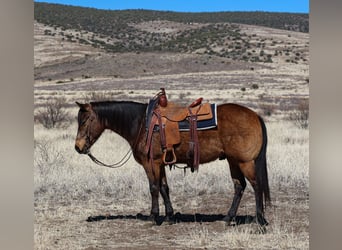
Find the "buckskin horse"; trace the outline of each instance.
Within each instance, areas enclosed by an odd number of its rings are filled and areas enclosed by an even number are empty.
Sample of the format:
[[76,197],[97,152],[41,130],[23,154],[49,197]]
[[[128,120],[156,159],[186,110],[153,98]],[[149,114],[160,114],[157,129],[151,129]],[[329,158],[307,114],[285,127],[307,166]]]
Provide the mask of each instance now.
[[[213,129],[198,131],[198,140],[200,151],[200,163],[205,163],[220,159],[227,159],[235,191],[231,206],[223,220],[229,225],[233,225],[239,205],[241,199],[246,186],[246,178],[254,188],[256,208],[255,222],[260,225],[267,225],[268,223],[264,217],[264,211],[266,204],[270,203],[270,195],[266,163],[267,132],[263,119],[253,111],[246,107],[237,104],[225,103],[217,106],[217,127]],[[106,128],[118,134],[128,141],[136,161],[143,166],[148,178],[152,202],[150,218],[156,223],[159,216],[159,192],[163,199],[165,207],[165,221],[174,221],[174,212],[169,195],[169,191],[165,171],[165,164],[162,160],[162,152],[160,146],[160,133],[153,133],[152,140],[152,145],[154,153],[151,160],[146,152],[146,143],[147,131],[145,126],[147,117],[146,112],[148,104],[128,101],[105,101],[103,102],[92,102],[83,104],[76,102],[79,107],[78,118],[78,129],[75,144],[76,151],[81,154],[90,154],[90,149]],[[177,163],[187,163],[186,153],[188,148],[189,138],[189,132],[180,132],[181,143],[175,147],[175,154],[177,158]]]

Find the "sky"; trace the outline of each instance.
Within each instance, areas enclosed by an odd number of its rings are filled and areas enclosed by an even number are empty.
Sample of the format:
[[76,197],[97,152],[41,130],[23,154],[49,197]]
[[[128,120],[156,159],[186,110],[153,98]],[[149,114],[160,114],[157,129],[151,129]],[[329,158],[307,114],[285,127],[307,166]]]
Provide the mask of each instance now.
[[309,0],[204,0],[129,0],[35,0],[35,2],[45,2],[87,7],[109,10],[138,9],[158,10],[184,12],[204,12],[227,11],[257,11],[278,12],[309,13]]

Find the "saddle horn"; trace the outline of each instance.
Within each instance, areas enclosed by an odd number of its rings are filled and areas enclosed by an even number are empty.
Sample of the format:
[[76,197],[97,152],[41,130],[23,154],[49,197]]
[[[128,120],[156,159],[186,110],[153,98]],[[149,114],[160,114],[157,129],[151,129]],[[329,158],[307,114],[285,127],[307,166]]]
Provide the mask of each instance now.
[[159,105],[162,107],[166,107],[167,105],[167,99],[166,95],[165,90],[164,88],[160,88],[161,91],[159,95]]

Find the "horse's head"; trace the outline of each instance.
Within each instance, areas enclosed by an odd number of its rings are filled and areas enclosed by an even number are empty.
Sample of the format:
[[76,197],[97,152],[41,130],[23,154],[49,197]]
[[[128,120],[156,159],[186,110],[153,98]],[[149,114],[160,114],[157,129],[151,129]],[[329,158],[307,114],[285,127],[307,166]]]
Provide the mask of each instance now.
[[91,104],[88,103],[84,104],[76,103],[80,108],[78,114],[78,129],[75,144],[75,148],[78,153],[82,154],[86,154],[89,152],[90,148],[96,141],[100,136],[104,129],[104,127],[99,120],[98,117]]

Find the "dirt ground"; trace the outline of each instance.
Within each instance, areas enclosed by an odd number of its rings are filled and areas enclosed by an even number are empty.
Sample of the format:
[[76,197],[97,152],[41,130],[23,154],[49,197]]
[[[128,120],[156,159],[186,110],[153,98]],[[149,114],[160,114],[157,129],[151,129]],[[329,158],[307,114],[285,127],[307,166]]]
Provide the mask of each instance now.
[[[120,208],[113,209],[115,201],[109,198],[105,201],[79,202],[72,204],[51,204],[46,207],[36,206],[36,225],[42,235],[35,235],[38,242],[40,237],[49,242],[40,242],[47,249],[190,249],[301,249],[308,248],[309,214],[308,193],[295,191],[272,191],[273,206],[267,209],[266,216],[269,224],[266,228],[266,232],[262,233],[254,222],[254,198],[251,192],[246,192],[241,204],[238,214],[237,222],[241,224],[234,227],[228,226],[221,220],[227,211],[228,204],[230,205],[229,195],[220,194],[214,195],[203,195],[199,197],[188,197],[184,200],[174,198],[176,223],[171,225],[163,222],[163,217],[161,216],[161,225],[154,225],[148,218],[149,212],[148,207],[149,199],[140,210],[132,200],[120,201]],[[48,238],[42,234],[49,234]],[[41,249],[37,243],[37,249]]]

